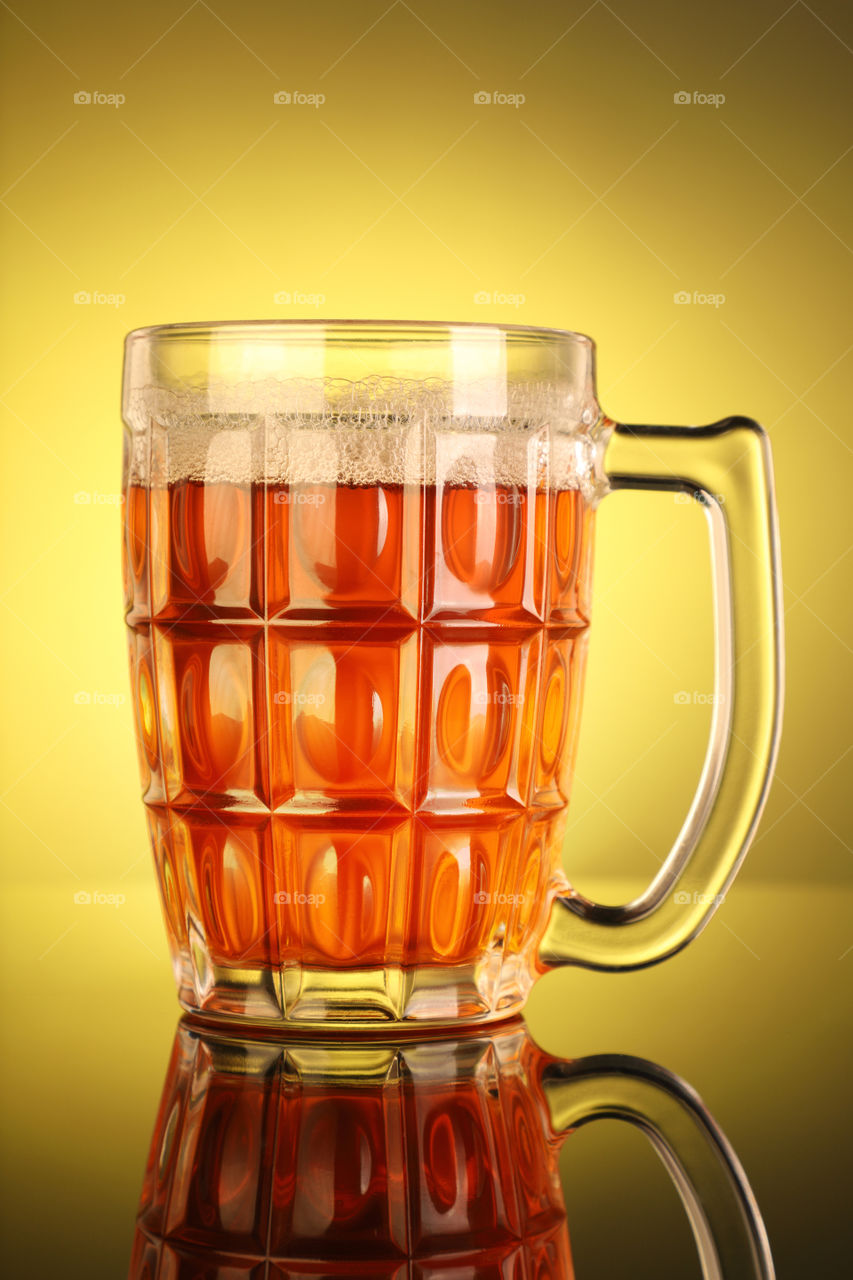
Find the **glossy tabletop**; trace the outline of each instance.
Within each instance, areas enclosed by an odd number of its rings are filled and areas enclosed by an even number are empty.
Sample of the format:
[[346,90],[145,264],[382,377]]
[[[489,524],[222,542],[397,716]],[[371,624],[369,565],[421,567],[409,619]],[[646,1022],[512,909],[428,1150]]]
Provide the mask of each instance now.
[[[172,1187],[172,1231],[189,1222],[189,1252],[135,1254],[133,1277],[219,1276],[373,1275],[392,1213],[365,1218],[347,1199],[373,1192],[379,1163],[369,1121],[352,1121],[352,1097],[327,1050],[324,1058],[310,1041],[270,1042],[253,1065],[224,1080],[236,1057],[169,1066],[179,1013],[172,994],[154,890],[139,883],[119,906],[91,907],[63,937],[54,924],[69,917],[64,896],[22,888],[6,898],[7,930],[25,917],[35,920],[27,959],[48,978],[53,998],[18,1041],[14,991],[6,1022],[3,1208],[5,1248],[11,1275],[114,1277],[128,1274],[137,1216],[151,1199],[143,1184],[149,1149],[186,1163],[183,1217]],[[766,1225],[778,1277],[843,1276],[849,1247],[850,1122],[842,1048],[849,1026],[845,948],[849,947],[850,893],[798,886],[751,886],[745,878],[708,931],[674,963],[625,976],[566,971],[543,978],[528,1005],[524,1051],[548,1061],[604,1054],[633,1055],[674,1073],[699,1094],[739,1158]],[[665,1168],[637,1130],[609,1119],[578,1129],[562,1144],[537,1136],[563,1186],[551,1191],[543,1233],[567,1231],[566,1255],[512,1253],[510,1271],[506,1244],[515,1230],[525,1249],[536,1243],[514,1219],[510,1202],[533,1193],[528,1129],[492,1116],[486,1137],[467,1137],[454,1118],[469,1086],[458,1078],[439,1106],[442,1116],[427,1148],[387,1119],[380,1124],[388,1184],[375,1203],[393,1203],[392,1146],[403,1163],[396,1171],[397,1239],[388,1241],[382,1275],[527,1275],[625,1278],[700,1276],[701,1270],[687,1218]],[[264,1230],[283,1237],[293,1228],[296,1191],[316,1235],[303,1268],[257,1264],[239,1217],[247,1194],[255,1202],[266,1165],[271,1171]],[[413,1188],[419,1179],[444,1228],[462,1212],[459,1196],[481,1197],[464,1209],[474,1230],[454,1269],[416,1238]],[[252,1114],[251,1091],[282,1057],[301,1064],[278,1094],[305,1108],[298,1125],[282,1102],[275,1159]],[[394,1048],[356,1069],[385,1082],[430,1070],[390,1067]],[[825,928],[800,955],[793,945],[804,912],[824,918]],[[210,1238],[245,1260],[244,1270],[225,1269],[221,1254],[209,1249]],[[497,1210],[488,1188],[496,1177],[516,1187]],[[506,1098],[506,1085],[485,1079],[479,1066],[480,1094]],[[536,1106],[532,1078],[514,1081],[524,1106]],[[402,1055],[416,1063],[435,1061],[417,1040]],[[308,1124],[310,1090],[324,1114]],[[170,1108],[182,1090],[185,1109],[169,1122]],[[210,1236],[210,1197],[218,1202],[216,1232]],[[449,1176],[456,1207],[441,1198]],[[183,1044],[204,1045],[184,1026]],[[110,953],[122,956],[120,967],[104,961]],[[484,1060],[482,1031],[475,1060]]]

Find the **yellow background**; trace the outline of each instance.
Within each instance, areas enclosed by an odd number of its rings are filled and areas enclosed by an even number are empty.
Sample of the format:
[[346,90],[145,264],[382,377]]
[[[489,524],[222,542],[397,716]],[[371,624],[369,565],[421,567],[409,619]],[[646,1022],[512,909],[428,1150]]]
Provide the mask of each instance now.
[[[734,891],[700,941],[671,965],[624,977],[565,972],[543,980],[528,1006],[532,1033],[554,1052],[643,1052],[685,1075],[707,1098],[743,1157],[788,1274],[836,1274],[833,1087],[841,1088],[841,1026],[853,956],[849,785],[850,629],[851,104],[853,24],[842,0],[717,5],[594,3],[275,3],[18,4],[0,9],[6,63],[0,91],[6,126],[0,213],[6,285],[2,320],[3,776],[0,816],[6,853],[5,960],[7,1129],[19,1171],[4,1196],[14,1221],[35,1213],[37,1174],[58,1228],[39,1248],[74,1239],[90,1256],[80,1275],[120,1274],[176,1009],[138,795],[121,607],[119,535],[121,341],[127,329],[164,321],[313,316],[481,320],[581,329],[599,342],[599,397],[610,416],[625,422],[705,423],[734,412],[755,415],[770,431],[778,482],[789,682],[782,753],[764,821]],[[706,708],[674,697],[712,689],[709,561],[701,512],[666,496],[616,495],[599,512],[595,608],[583,730],[566,853],[567,872],[582,890],[618,901],[650,880],[681,823],[698,777],[709,722]],[[575,1251],[608,1276],[658,1274],[662,1257],[691,1257],[675,1198],[637,1137],[578,1135],[584,1173],[567,1180]],[[121,908],[75,907],[77,889],[126,895]],[[326,95],[321,105],[274,103],[279,91]],[[821,1203],[807,1228],[789,1210],[806,1196]],[[676,93],[725,94],[723,104],[674,102]],[[525,95],[521,105],[475,103],[481,93]],[[120,106],[73,99],[95,93],[125,95]],[[676,304],[680,290],[725,300]],[[87,1213],[103,1226],[97,1242],[81,1228]],[[90,1161],[89,1182],[74,1175],[82,1151]]]

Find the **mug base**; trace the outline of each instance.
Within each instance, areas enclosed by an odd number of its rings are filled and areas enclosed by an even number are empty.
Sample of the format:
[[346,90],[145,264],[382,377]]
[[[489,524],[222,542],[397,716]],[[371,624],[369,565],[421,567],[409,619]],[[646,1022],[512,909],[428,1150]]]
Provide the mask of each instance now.
[[413,967],[393,966],[330,970],[295,964],[276,969],[238,968],[207,962],[200,966],[182,957],[176,965],[180,1005],[193,1016],[225,1023],[283,1029],[380,1031],[407,1025],[420,1028],[500,1021],[520,1013],[534,979],[527,962],[518,956],[490,966],[488,958],[475,964]]

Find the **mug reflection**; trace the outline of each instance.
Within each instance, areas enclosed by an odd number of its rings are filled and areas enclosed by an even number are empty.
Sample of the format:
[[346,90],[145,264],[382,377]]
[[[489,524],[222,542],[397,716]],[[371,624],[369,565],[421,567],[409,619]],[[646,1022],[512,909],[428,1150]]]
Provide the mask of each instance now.
[[131,1280],[292,1280],[310,1276],[483,1280],[572,1280],[573,1270],[558,1160],[566,1135],[596,1117],[620,1117],[644,1129],[662,1157],[688,1211],[705,1278],[773,1277],[772,1263],[761,1219],[738,1160],[695,1094],[676,1077],[641,1059],[615,1055],[566,1061],[540,1050],[519,1018],[496,1029],[390,1041],[248,1038],[183,1020],[178,1027],[147,1163],[130,1270]]

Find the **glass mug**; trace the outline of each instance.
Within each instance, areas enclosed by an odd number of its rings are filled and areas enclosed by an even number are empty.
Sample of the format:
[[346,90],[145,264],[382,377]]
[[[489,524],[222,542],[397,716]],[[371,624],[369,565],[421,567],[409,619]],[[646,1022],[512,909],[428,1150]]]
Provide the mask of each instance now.
[[[703,428],[621,426],[603,415],[595,398],[593,342],[581,334],[511,326],[430,323],[258,322],[171,325],[135,331],[127,338],[123,398],[125,430],[124,574],[133,694],[146,808],[180,1002],[208,1016],[305,1027],[485,1021],[516,1013],[538,974],[559,963],[627,970],[671,956],[699,932],[735,874],[763,807],[777,745],[782,678],[777,536],[768,441],[757,423],[737,417]],[[714,568],[716,684],[709,748],[695,798],[680,834],[651,886],[621,907],[595,904],[569,887],[560,857],[578,729],[588,622],[594,510],[608,491],[625,488],[678,490],[698,497],[707,512]]]
[[542,1052],[518,1018],[495,1030],[466,1028],[452,1037],[362,1039],[335,1044],[307,1038],[239,1037],[186,1022],[179,1024],[152,1139],[140,1201],[129,1278],[139,1280],[168,1276],[217,1280],[251,1277],[438,1277],[571,1280],[574,1275],[558,1161],[568,1133],[597,1118],[621,1118],[646,1132],[670,1173],[687,1211],[706,1279],[773,1280],[773,1265],[762,1219],[738,1159],[694,1092],[674,1075],[643,1059],[608,1054],[568,1062]]

